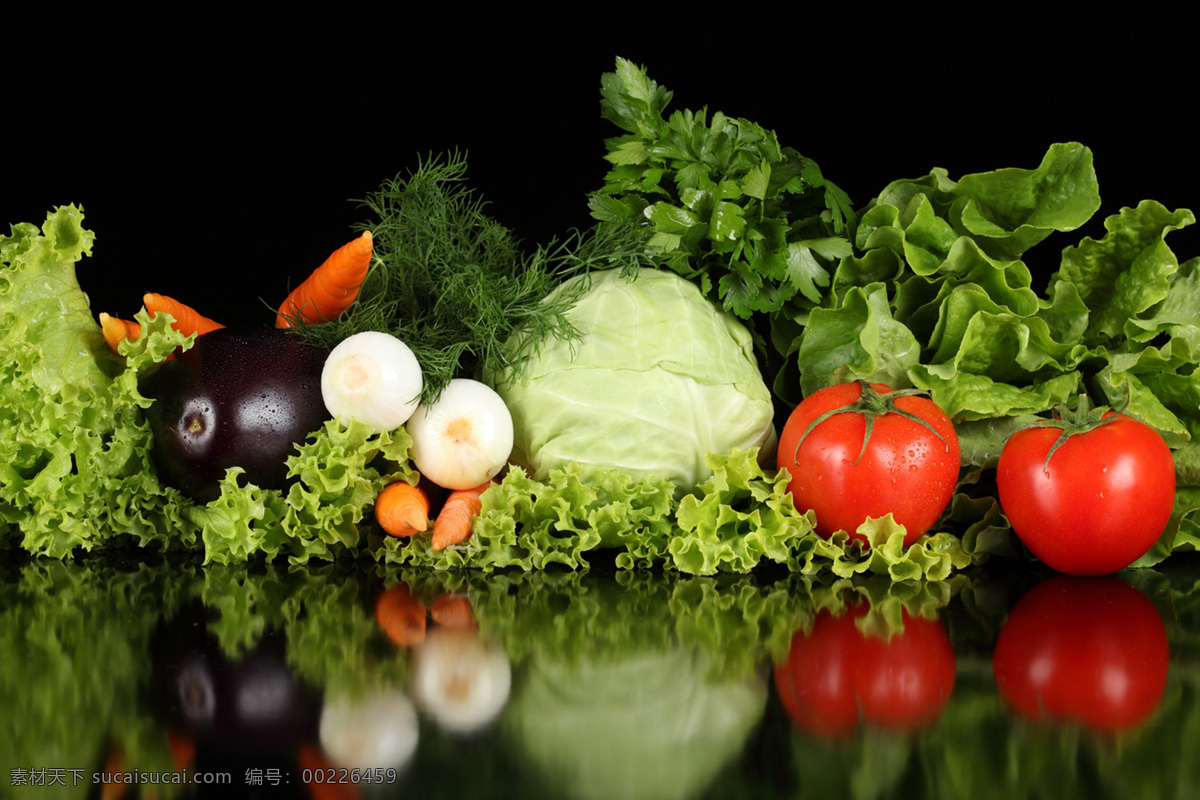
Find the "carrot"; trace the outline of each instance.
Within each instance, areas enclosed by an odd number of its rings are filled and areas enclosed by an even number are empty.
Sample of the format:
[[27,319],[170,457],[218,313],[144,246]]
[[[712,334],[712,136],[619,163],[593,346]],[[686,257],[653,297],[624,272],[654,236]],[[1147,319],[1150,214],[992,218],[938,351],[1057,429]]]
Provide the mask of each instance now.
[[196,755],[196,743],[189,735],[172,730],[168,730],[167,734],[169,747],[173,761],[177,768],[182,771],[188,768],[194,760]]
[[127,793],[129,785],[121,781],[113,782],[111,777],[126,771],[124,748],[118,743],[114,742],[110,747],[105,761],[103,773],[106,779],[102,784],[99,795],[102,800],[119,800]]
[[432,547],[435,552],[463,542],[470,534],[473,521],[482,509],[481,495],[493,484],[491,480],[470,489],[451,491],[434,522],[433,530]]
[[200,335],[225,326],[204,316],[189,306],[168,296],[154,293],[148,293],[143,296],[144,308],[153,316],[162,313],[169,313],[175,320],[172,326],[175,330],[187,335],[195,334]]
[[140,326],[137,322],[114,317],[102,311],[98,316],[102,333],[108,345],[113,352],[117,353],[120,342],[127,338],[136,339],[140,334]]
[[380,627],[395,644],[405,647],[416,645],[424,640],[426,631],[426,610],[419,600],[413,597],[405,584],[399,584],[382,592],[377,598],[375,608],[376,620]]
[[362,283],[366,277],[373,250],[373,240],[370,231],[364,231],[362,235],[337,250],[303,282],[286,297],[277,314],[276,327],[291,327],[294,319],[299,318],[307,323],[313,323],[334,320],[356,300]]
[[390,535],[398,537],[409,536],[424,531],[428,528],[430,503],[426,492],[421,488],[402,481],[397,481],[387,485],[378,495],[374,509],[375,517],[382,529]]
[[465,595],[448,593],[440,596],[435,600],[430,610],[430,615],[434,623],[442,627],[468,629],[476,627],[470,601]]

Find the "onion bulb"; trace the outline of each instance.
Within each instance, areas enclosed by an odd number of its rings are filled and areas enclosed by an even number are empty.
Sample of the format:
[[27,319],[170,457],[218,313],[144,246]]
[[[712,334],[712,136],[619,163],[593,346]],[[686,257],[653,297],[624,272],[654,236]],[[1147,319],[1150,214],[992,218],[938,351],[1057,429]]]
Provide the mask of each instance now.
[[418,716],[411,700],[399,690],[389,690],[379,694],[373,694],[354,702],[344,699],[333,701],[326,699],[320,719],[319,736],[323,751],[339,767],[350,769],[398,768],[407,764],[415,752],[419,736]]
[[475,630],[439,628],[430,631],[426,639],[416,647],[411,689],[418,706],[447,730],[458,733],[468,733],[481,729],[497,717],[508,700],[511,686],[511,664],[505,652],[496,645],[484,642]]
[[418,406],[423,380],[421,368],[411,349],[401,340],[385,332],[367,331],[352,335],[341,342],[331,351],[324,364],[321,381],[322,396],[329,414],[345,422],[356,420],[379,432],[393,430],[405,424]]
[[422,475],[441,487],[453,490],[474,488],[493,478],[506,464],[513,445],[513,419],[505,403],[493,389],[478,381],[462,378],[451,380],[436,402],[418,407],[406,426],[413,442],[410,454],[414,464]]

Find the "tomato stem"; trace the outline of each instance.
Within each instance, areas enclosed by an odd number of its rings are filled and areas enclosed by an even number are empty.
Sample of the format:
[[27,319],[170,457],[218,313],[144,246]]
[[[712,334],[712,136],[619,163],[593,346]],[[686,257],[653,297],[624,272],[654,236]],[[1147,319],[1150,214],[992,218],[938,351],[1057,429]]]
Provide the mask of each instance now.
[[825,412],[813,420],[798,439],[793,459],[797,463],[799,450],[806,437],[819,425],[833,416],[845,413],[855,413],[864,416],[865,428],[861,449],[853,464],[857,465],[866,452],[873,429],[873,423],[876,418],[890,414],[895,414],[923,426],[943,442],[947,452],[950,452],[950,443],[930,424],[919,416],[895,406],[895,398],[910,396],[927,396],[927,392],[917,389],[892,390],[886,393],[880,393],[868,382],[861,379],[857,381],[860,387],[860,395],[856,401]]
[[1092,407],[1087,392],[1081,392],[1074,411],[1064,404],[1057,404],[1053,409],[1055,417],[1051,419],[1045,419],[1032,424],[1037,427],[1052,427],[1061,429],[1061,433],[1047,452],[1042,472],[1048,476],[1050,459],[1058,449],[1072,436],[1086,433],[1117,420],[1128,406],[1131,398],[1132,390],[1127,383],[1129,394],[1118,410],[1103,406]]

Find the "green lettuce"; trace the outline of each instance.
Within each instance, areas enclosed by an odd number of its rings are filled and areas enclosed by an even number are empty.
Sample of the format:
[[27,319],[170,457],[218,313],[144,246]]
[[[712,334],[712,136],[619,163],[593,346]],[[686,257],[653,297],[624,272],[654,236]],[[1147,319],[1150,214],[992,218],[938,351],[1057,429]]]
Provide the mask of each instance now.
[[109,349],[76,277],[76,264],[91,251],[95,236],[83,226],[83,210],[73,205],[51,211],[41,228],[26,222],[13,226],[11,236],[0,237],[0,374],[0,536],[0,548],[19,547],[32,554],[63,558],[82,551],[133,544],[161,551],[203,549],[208,562],[224,563],[285,556],[297,564],[363,549],[367,541],[363,519],[379,490],[390,481],[418,479],[407,457],[411,441],[404,430],[374,435],[360,426],[331,422],[308,438],[289,459],[289,474],[294,480],[286,493],[240,483],[238,469],[227,474],[220,498],[199,506],[159,480],[151,457],[152,435],[144,412],[152,402],[139,391],[139,381],[178,348],[187,348],[194,339],[173,331],[169,314],[135,316],[142,334],[122,342],[116,355]]
[[[507,567],[541,570],[557,564],[571,568],[587,568],[592,558],[611,558],[622,569],[661,567],[691,575],[746,572],[764,564],[779,564],[792,573],[808,576],[831,575],[841,577],[884,575],[895,581],[942,580],[979,559],[948,531],[924,536],[906,549],[903,545],[905,529],[890,517],[868,521],[858,530],[873,546],[864,548],[841,532],[826,540],[816,534],[813,513],[799,513],[787,489],[787,473],[762,468],[755,448],[706,457],[712,476],[693,491],[677,496],[676,486],[660,478],[635,479],[616,469],[586,475],[578,464],[552,471],[544,482],[534,479],[518,466],[482,495],[482,508],[469,539],[457,546],[434,552],[427,537],[386,540],[376,554],[387,563],[447,570],[467,566],[490,572]],[[975,525],[985,514],[963,514]]]
[[[1181,263],[1166,243],[1167,235],[1195,222],[1193,213],[1146,201],[1106,217],[1101,239],[1085,238],[1062,251],[1059,265],[1041,292],[1034,286],[1027,252],[1052,233],[1076,230],[1100,207],[1091,151],[1080,144],[1053,144],[1037,169],[1005,169],[952,179],[940,168],[923,179],[892,181],[860,214],[855,254],[840,261],[824,302],[796,326],[793,345],[800,387],[806,394],[836,381],[862,378],[924,389],[954,420],[964,441],[964,461],[969,471],[992,467],[1008,434],[1060,405],[1073,405],[1084,392],[1092,404],[1120,407],[1156,428],[1175,451],[1181,487],[1200,480],[1192,438],[1200,429],[1200,258]],[[981,499],[963,496],[957,507],[981,511],[962,540],[971,553],[1007,551],[1005,524]],[[1142,564],[1156,563],[1176,548],[1192,548],[1192,493],[1182,492],[1174,521]]]
[[61,557],[123,539],[163,549],[194,544],[196,531],[183,520],[181,504],[156,481],[150,464],[148,430],[141,410],[147,402],[137,392],[135,379],[123,371],[121,360],[109,351],[75,276],[75,263],[90,252],[95,236],[82,227],[83,211],[75,206],[63,206],[48,215],[41,229],[27,222],[13,226],[11,235],[0,239],[0,351],[6,355],[0,362],[0,457],[0,547],[18,546],[33,554]]

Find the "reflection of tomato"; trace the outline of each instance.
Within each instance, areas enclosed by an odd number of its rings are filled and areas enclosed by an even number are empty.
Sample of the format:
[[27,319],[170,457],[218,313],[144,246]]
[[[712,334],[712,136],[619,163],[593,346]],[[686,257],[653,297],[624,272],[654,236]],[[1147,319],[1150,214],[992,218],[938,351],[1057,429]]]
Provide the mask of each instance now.
[[[906,528],[905,545],[911,544],[936,522],[952,496],[960,471],[960,446],[952,423],[936,404],[924,397],[906,396],[884,399],[868,390],[863,402],[878,406],[877,412],[851,413],[849,407],[860,400],[862,384],[853,381],[824,388],[807,397],[790,415],[781,434],[777,452],[777,466],[790,472],[788,488],[799,510],[816,512],[818,534],[826,538],[839,529],[852,535],[867,518],[881,518],[889,513]],[[823,414],[844,408],[848,411],[833,414],[809,430],[809,426]],[[886,397],[891,390],[883,384],[871,384],[872,389]],[[868,413],[874,419],[864,450]],[[894,402],[892,410],[882,410]]]
[[793,638],[787,661],[775,667],[775,683],[782,704],[794,723],[814,733],[833,738],[850,734],[862,723],[900,729],[916,728],[937,718],[952,692],[956,674],[955,658],[945,631],[938,621],[903,614],[904,629],[887,639],[862,632],[855,623],[869,611],[869,605],[862,602],[838,617],[825,610],[819,613],[809,634],[798,632]]
[[1104,730],[1125,729],[1142,721],[1158,706],[1167,680],[1169,649],[1165,627],[1157,609],[1145,595],[1114,577],[1056,576],[1037,585],[1018,602],[999,634],[994,651],[993,668],[998,691],[1021,715],[1034,720],[1071,720]]

